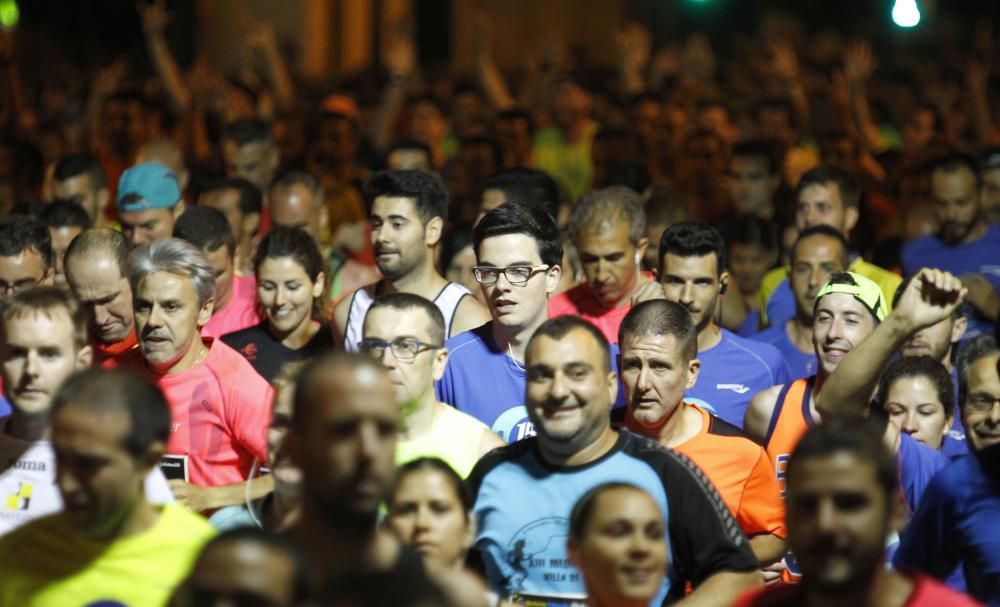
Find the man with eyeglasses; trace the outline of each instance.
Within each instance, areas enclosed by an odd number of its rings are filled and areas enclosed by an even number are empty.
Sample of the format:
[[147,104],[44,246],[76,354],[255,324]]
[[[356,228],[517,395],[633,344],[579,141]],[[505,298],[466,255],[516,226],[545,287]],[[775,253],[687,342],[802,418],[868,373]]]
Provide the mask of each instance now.
[[358,345],[359,350],[379,360],[388,372],[400,411],[400,427],[396,450],[396,464],[400,465],[421,457],[437,457],[448,463],[464,479],[482,455],[505,443],[480,421],[438,401],[433,389],[434,381],[440,378],[448,359],[448,351],[444,346],[445,325],[443,316],[435,304],[417,295],[405,293],[395,293],[376,298],[367,312],[363,326],[363,338]]
[[477,260],[474,274],[482,289],[491,317],[490,322],[448,340],[445,344],[449,353],[448,365],[436,387],[437,398],[480,420],[510,443],[535,434],[523,403],[525,386],[524,356],[527,343],[533,333],[548,317],[548,297],[558,286],[561,274],[562,242],[553,218],[540,208],[509,201],[487,212],[473,230],[473,246]]
[[50,234],[47,227],[38,220],[26,216],[14,215],[0,220],[0,302],[5,301],[17,293],[38,285],[51,285],[53,277],[53,255]]
[[1000,605],[1000,488],[1000,357],[1000,349],[994,336],[982,335],[971,340],[960,350],[957,363],[961,396],[961,411],[971,454],[958,458],[937,474],[927,487],[920,506],[903,534],[893,562],[895,567],[923,571],[940,580],[945,580],[958,564],[963,564],[967,593],[989,605]]

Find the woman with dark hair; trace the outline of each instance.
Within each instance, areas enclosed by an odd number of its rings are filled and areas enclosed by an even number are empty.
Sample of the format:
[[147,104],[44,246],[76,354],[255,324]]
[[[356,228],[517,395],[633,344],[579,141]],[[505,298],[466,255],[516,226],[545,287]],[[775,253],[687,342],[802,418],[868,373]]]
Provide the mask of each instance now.
[[254,259],[254,269],[257,282],[257,297],[264,319],[260,324],[222,336],[223,342],[240,352],[266,380],[271,382],[285,363],[314,357],[334,348],[331,330],[322,320],[326,290],[325,263],[319,250],[310,236],[300,228],[274,228],[262,239]]
[[402,541],[421,553],[429,565],[447,570],[461,569],[464,565],[465,556],[475,537],[475,523],[471,516],[471,497],[461,477],[443,460],[435,458],[418,458],[399,467],[395,483],[388,497],[388,514],[384,522]]
[[952,425],[954,408],[954,392],[950,374],[941,363],[928,356],[903,357],[891,363],[881,377],[877,394],[878,404],[885,410],[890,422],[894,423],[902,432],[909,434],[916,440],[936,450],[941,450],[945,442],[953,439],[947,434]]

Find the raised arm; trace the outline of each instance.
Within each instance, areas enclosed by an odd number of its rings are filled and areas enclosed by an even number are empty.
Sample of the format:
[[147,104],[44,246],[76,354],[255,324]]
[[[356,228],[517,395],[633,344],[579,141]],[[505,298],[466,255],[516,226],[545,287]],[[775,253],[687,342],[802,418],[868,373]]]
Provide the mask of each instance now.
[[916,332],[946,319],[954,313],[963,300],[966,290],[959,279],[947,272],[924,268],[913,277],[892,313],[866,338],[845,356],[816,397],[816,408],[824,418],[840,416],[866,416],[871,396],[883,369],[895,352]]
[[412,35],[404,27],[398,26],[395,32],[391,33],[384,53],[384,60],[389,72],[389,80],[383,88],[381,99],[369,131],[369,138],[376,151],[385,152],[392,143],[394,126],[403,106],[407,93],[409,81],[416,66],[417,50],[416,43]]
[[474,43],[476,55],[476,73],[481,87],[493,106],[498,110],[508,110],[517,105],[494,59],[492,45],[492,31],[488,14],[484,11],[477,11],[474,31]]
[[849,106],[856,128],[867,144],[868,148],[874,152],[878,152],[884,150],[886,146],[882,138],[877,125],[873,120],[867,93],[867,83],[877,66],[877,61],[872,52],[870,44],[866,42],[857,42],[849,46],[844,57],[844,74],[847,81]]
[[633,22],[627,24],[616,33],[615,40],[619,55],[619,75],[621,79],[622,89],[625,94],[631,96],[642,92],[647,88],[646,73],[651,54],[651,38],[649,30],[641,24]]
[[180,70],[167,44],[164,32],[170,18],[166,10],[166,0],[156,0],[152,3],[137,2],[137,9],[141,20],[148,51],[153,65],[158,75],[162,79],[169,98],[174,110],[181,114],[185,114],[191,104],[191,96]]
[[250,47],[258,49],[262,56],[267,79],[272,88],[279,109],[283,111],[289,111],[294,104],[294,84],[286,62],[279,48],[273,25],[265,21],[257,23],[251,30],[247,37],[246,42]]

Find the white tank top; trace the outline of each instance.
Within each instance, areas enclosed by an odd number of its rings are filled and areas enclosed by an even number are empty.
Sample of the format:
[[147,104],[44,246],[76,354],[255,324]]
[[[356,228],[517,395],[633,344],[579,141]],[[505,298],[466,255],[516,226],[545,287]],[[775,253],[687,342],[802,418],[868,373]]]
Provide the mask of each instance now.
[[[365,317],[374,300],[376,292],[382,281],[357,289],[352,296],[347,325],[345,332],[344,346],[346,351],[357,351],[363,334],[363,325]],[[432,301],[440,309],[445,321],[445,335],[446,339],[450,336],[453,319],[460,301],[471,294],[467,288],[457,283],[449,282]]]

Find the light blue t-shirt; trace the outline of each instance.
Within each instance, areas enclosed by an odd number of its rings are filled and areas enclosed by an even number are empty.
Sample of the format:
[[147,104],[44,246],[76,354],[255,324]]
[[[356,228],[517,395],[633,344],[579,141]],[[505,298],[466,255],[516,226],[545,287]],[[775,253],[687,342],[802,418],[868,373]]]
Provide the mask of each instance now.
[[771,345],[740,337],[725,329],[720,329],[722,337],[718,344],[707,350],[699,352],[697,356],[701,365],[696,385],[685,393],[685,401],[704,407],[712,413],[739,428],[743,428],[744,412],[751,399],[759,392],[774,385],[791,383],[788,365],[779,351]]
[[[512,443],[535,434],[524,405],[526,378],[524,367],[497,346],[492,337],[491,322],[448,339],[445,344],[449,352],[449,359],[443,377],[435,383],[436,397],[441,402],[450,404],[459,410],[483,422],[508,443]],[[617,373],[617,345],[611,345],[611,360],[612,370]],[[614,408],[624,406],[624,390],[620,388]]]
[[688,582],[696,586],[718,571],[751,571],[757,566],[748,542],[714,487],[704,474],[689,458],[643,437],[622,430],[612,450],[594,461],[574,467],[556,467],[540,458],[535,437],[493,451],[478,462],[469,479],[479,531],[473,547],[482,556],[488,584],[503,596],[527,595],[548,606],[563,605],[584,599],[586,592],[582,578],[568,558],[569,517],[574,505],[585,493],[601,484],[612,482],[627,483],[641,488],[658,504],[666,522],[669,565],[661,590],[651,605],[662,605],[664,598],[680,599]]
[[804,353],[790,340],[786,328],[786,323],[780,323],[752,336],[751,339],[771,345],[780,352],[788,365],[792,380],[809,377],[816,374],[818,366],[818,359],[814,352]]

